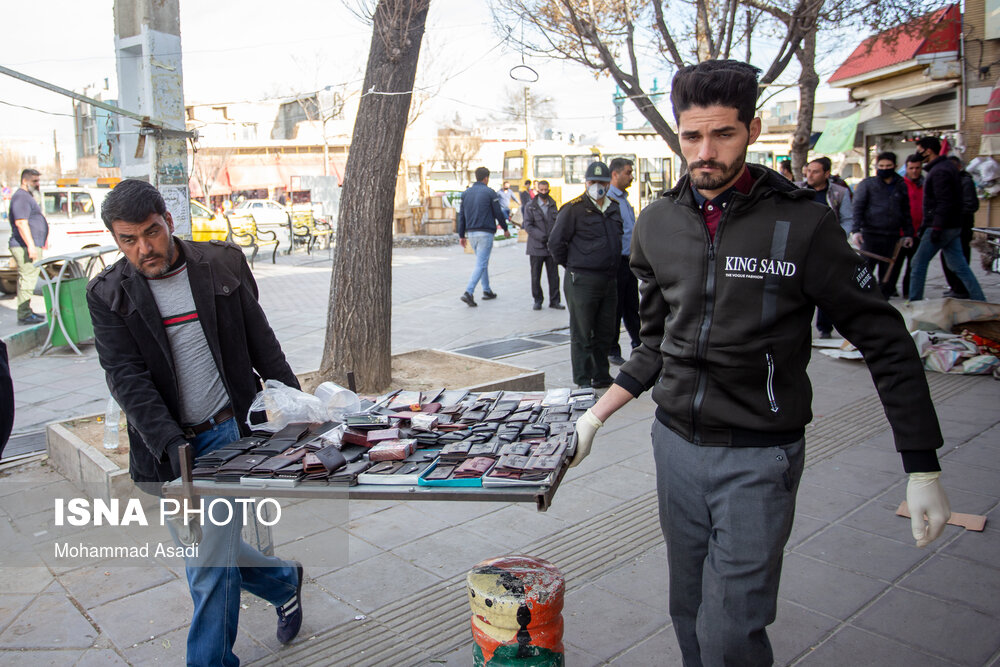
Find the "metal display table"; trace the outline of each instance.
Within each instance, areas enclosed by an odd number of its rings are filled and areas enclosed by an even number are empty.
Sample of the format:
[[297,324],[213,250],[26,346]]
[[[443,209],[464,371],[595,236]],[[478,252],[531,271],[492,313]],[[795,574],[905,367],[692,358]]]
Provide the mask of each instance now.
[[556,473],[553,483],[548,486],[461,487],[404,485],[360,484],[350,486],[343,484],[316,485],[302,484],[292,487],[276,485],[269,487],[263,479],[260,484],[251,486],[202,480],[190,480],[191,460],[182,452],[182,478],[165,483],[162,488],[165,497],[191,499],[204,495],[250,498],[343,499],[370,500],[436,500],[534,503],[538,511],[546,511],[568,467],[568,459]]
[[[75,343],[92,336],[92,329],[85,303],[74,303],[77,294],[70,292],[70,304],[64,304],[61,295],[64,289],[72,280],[89,279],[98,267],[103,268],[104,264],[103,255],[119,251],[116,245],[94,247],[44,258],[33,263],[40,268],[39,280],[44,290],[48,290],[51,297],[51,306],[48,333],[39,353],[42,354],[64,342],[71,347],[76,354],[83,355]],[[90,330],[90,335],[78,336],[77,321],[86,319],[85,329]],[[62,263],[54,276],[49,273],[56,263]],[[62,340],[58,344],[52,340],[58,331]],[[68,306],[70,310],[64,310]]]

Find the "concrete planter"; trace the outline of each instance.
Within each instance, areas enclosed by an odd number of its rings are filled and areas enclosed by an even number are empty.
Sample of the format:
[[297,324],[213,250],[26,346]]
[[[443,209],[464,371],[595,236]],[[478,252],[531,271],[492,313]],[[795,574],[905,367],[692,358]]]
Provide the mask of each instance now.
[[96,497],[106,499],[117,498],[140,497],[140,493],[135,487],[126,469],[121,468],[96,447],[80,438],[62,423],[48,424],[46,431],[47,449],[50,463],[72,483]]
[[[47,425],[47,447],[50,463],[72,483],[96,497],[108,500],[115,498],[142,497],[130,479],[127,469],[121,468],[103,453],[101,443],[92,444],[84,441],[61,422]],[[462,369],[468,373],[470,381],[447,388],[462,388],[477,392],[502,390],[519,391],[533,391],[544,390],[544,372],[443,350],[416,350],[393,356],[395,366],[397,359],[402,365],[419,357],[421,366],[426,368],[419,385],[437,388],[447,386],[435,376],[434,368]],[[316,371],[300,375],[300,381],[315,375]],[[405,383],[402,388],[422,388]],[[89,417],[96,420],[100,415]]]

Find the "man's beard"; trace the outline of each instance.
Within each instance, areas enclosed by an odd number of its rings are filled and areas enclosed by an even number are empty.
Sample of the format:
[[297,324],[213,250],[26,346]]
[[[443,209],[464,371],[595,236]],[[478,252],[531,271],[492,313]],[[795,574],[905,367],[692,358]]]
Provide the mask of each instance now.
[[[743,167],[745,163],[745,153],[730,165],[712,160],[694,162],[689,164],[689,170],[692,182],[697,189],[704,190],[716,190],[733,180]],[[709,174],[696,174],[696,168],[711,167],[720,171],[717,175]]]
[[147,278],[157,278],[167,273],[170,269],[172,264],[177,258],[173,237],[171,236],[167,250],[167,254],[161,267],[153,270],[148,270],[144,268],[145,262],[151,259],[163,257],[159,254],[151,254],[139,258],[137,265],[133,265],[137,271]]

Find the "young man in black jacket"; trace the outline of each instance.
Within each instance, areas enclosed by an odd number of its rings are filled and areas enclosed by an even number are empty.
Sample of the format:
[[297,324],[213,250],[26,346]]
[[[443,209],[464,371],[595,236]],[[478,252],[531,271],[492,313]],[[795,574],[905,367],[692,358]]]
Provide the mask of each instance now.
[[[904,179],[896,173],[896,154],[888,151],[879,154],[876,163],[877,175],[865,179],[857,186],[853,200],[853,226],[851,234],[852,242],[867,252],[889,258],[895,253],[897,244],[907,247],[911,247],[914,233],[910,217],[909,193]],[[896,287],[888,279],[890,267],[888,262],[868,256],[868,266],[873,272],[878,265],[879,287],[885,297],[889,298]]]
[[[174,239],[172,219],[158,190],[146,182],[130,179],[117,184],[102,203],[102,218],[124,256],[88,283],[87,299],[94,326],[96,347],[111,393],[127,415],[131,477],[142,490],[157,494],[161,483],[180,477],[179,447],[188,442],[200,457],[250,433],[246,421],[250,406],[260,387],[258,377],[300,387],[257,300],[257,287],[240,247],[219,241],[200,243]],[[187,665],[239,665],[232,649],[237,635],[241,587],[272,603],[278,612],[277,640],[286,644],[298,634],[302,620],[300,597],[303,574],[300,564],[264,555],[241,539],[241,518],[220,525],[203,520],[196,555],[184,557],[194,610],[187,641]]]
[[791,531],[797,489],[804,463],[804,428],[811,418],[811,389],[806,369],[811,353],[810,321],[816,305],[826,310],[840,331],[865,354],[910,479],[907,493],[917,545],[923,546],[939,536],[951,512],[938,480],[940,468],[935,451],[943,442],[920,360],[899,313],[882,297],[864,260],[849,247],[832,211],[771,170],[745,163],[747,149],[762,129],[755,115],[758,69],[738,61],[707,61],[678,71],[670,90],[681,146],[690,170],[667,195],[644,209],[634,229],[631,266],[641,283],[641,341],[606,394],[578,420],[575,466],[589,453],[595,433],[614,412],[649,388],[657,405],[652,436],[662,525],[669,559],[669,608],[685,666],[770,666],[774,658],[765,628],[775,617],[783,549]]
[[[973,235],[975,213],[979,210],[979,200],[977,196],[975,183],[971,175],[965,170],[961,159],[956,156],[947,157],[959,171],[961,197],[962,201],[960,242],[963,256],[971,269],[971,242]],[[949,288],[942,296],[963,299],[968,299],[969,295],[963,283],[956,273],[947,267],[947,263],[942,255],[941,263]]]
[[924,220],[921,230],[921,241],[913,259],[910,290],[910,301],[920,301],[923,297],[927,269],[932,257],[940,251],[947,265],[960,280],[970,300],[985,301],[985,296],[968,262],[962,254],[961,231],[963,205],[959,170],[947,157],[940,155],[941,143],[937,137],[927,136],[918,140],[916,152],[922,156],[925,162],[924,205]]

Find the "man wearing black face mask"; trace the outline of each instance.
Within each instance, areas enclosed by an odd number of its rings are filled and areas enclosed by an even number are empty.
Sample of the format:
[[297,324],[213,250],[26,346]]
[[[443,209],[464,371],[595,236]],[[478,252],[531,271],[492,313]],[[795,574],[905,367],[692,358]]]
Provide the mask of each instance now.
[[565,266],[564,289],[570,316],[571,356],[574,383],[581,387],[605,388],[612,384],[608,357],[616,340],[617,275],[622,247],[623,225],[619,204],[608,195],[611,173],[607,164],[598,161],[589,165],[585,174],[586,192],[566,204],[560,209],[548,241],[548,248],[557,263]]
[[[910,216],[909,197],[905,182],[896,172],[896,154],[891,152],[879,153],[876,164],[877,170],[876,176],[866,178],[857,187],[853,201],[853,226],[851,236],[852,243],[860,247],[865,251],[885,257],[892,257],[901,235],[904,248],[911,246],[914,233]],[[878,272],[880,289],[887,299],[895,287],[886,279],[890,264],[868,257],[869,269],[875,271],[875,264],[879,266]]]

